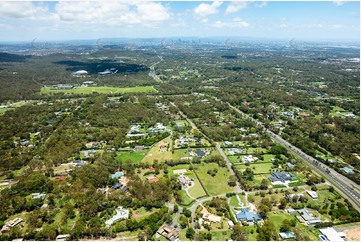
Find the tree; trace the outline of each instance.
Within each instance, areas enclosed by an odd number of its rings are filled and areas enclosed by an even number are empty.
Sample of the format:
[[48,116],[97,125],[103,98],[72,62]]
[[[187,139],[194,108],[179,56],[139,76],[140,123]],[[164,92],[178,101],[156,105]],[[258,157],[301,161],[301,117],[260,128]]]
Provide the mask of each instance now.
[[232,240],[237,241],[247,241],[247,240],[248,233],[245,227],[243,226],[238,225],[240,224],[236,224],[233,228],[233,230],[231,236]]
[[285,207],[286,207],[288,202],[286,198],[282,197],[280,200],[279,210],[280,209],[285,209]]
[[287,219],[284,219],[282,222],[282,224],[280,228],[281,233],[282,232],[285,232],[290,231],[291,227],[291,220]]
[[185,208],[183,208],[183,213],[187,218],[191,217],[192,213],[189,209]]
[[179,208],[177,204],[175,204],[173,210],[174,213],[177,213],[179,210]]
[[230,175],[229,178],[228,185],[231,186],[236,186],[237,182],[237,177],[234,175]]
[[262,179],[260,186],[260,189],[264,190],[268,188],[268,183],[267,179]]
[[192,228],[187,228],[186,233],[186,238],[191,239],[193,239],[195,234],[195,230]]
[[257,240],[265,241],[269,241],[277,239],[277,231],[275,225],[270,220],[266,220],[262,226],[260,227],[259,228],[259,233],[257,236]]

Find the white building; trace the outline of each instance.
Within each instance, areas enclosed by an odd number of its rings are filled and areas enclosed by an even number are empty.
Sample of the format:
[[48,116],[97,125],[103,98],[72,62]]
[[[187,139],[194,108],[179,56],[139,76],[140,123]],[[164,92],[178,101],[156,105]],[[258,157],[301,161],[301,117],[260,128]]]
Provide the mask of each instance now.
[[317,200],[318,198],[317,192],[313,191],[310,191],[308,190],[306,191],[309,196],[314,200]]
[[256,157],[251,156],[253,155],[249,155],[247,156],[243,156],[242,159],[243,162],[246,163],[254,162],[258,160],[258,158]]
[[326,236],[329,241],[344,241],[345,235],[343,232],[337,232],[334,228],[330,227],[324,229],[320,229],[320,232],[325,236]]
[[129,217],[129,210],[125,209],[124,210],[121,206],[117,208],[116,211],[117,214],[115,215],[111,218],[105,222],[106,226],[109,227],[114,223],[122,219],[128,219]]

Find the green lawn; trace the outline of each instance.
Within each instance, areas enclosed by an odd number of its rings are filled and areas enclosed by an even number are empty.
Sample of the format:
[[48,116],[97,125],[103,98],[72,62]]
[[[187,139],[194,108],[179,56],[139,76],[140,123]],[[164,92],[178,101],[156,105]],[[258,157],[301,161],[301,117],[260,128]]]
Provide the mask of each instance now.
[[91,87],[78,87],[71,89],[64,89],[66,90],[60,89],[52,89],[52,87],[42,87],[41,90],[41,94],[60,93],[81,94],[91,94],[94,92],[106,94],[123,93],[129,93],[136,92],[134,93],[143,92],[157,92],[157,90],[152,86],[147,86],[127,87],[128,88],[120,87],[98,86],[93,86]]
[[206,195],[206,193],[202,187],[199,181],[193,172],[189,173],[187,171],[186,175],[190,178],[193,178],[194,180],[194,186],[190,188],[189,189],[188,191],[190,195],[194,198],[198,198]]
[[236,196],[232,196],[230,200],[230,205],[234,207],[239,207],[239,202]]
[[116,159],[119,160],[125,161],[130,160],[135,164],[139,164],[139,163],[147,154],[149,150],[150,149],[145,149],[143,150],[132,152],[127,151],[117,152],[117,156]]
[[260,174],[265,173],[269,174],[271,172],[269,171],[272,167],[272,163],[263,163],[263,162],[258,164],[257,162],[255,163],[250,163],[250,165],[249,166],[243,165],[238,165],[236,166],[237,170],[239,170],[243,172],[247,168],[251,168],[254,172],[254,174]]
[[283,220],[287,219],[291,219],[294,217],[290,215],[282,212],[278,212],[275,214],[272,212],[270,212],[268,216],[268,219],[273,222],[278,229],[282,226],[282,224]]
[[274,155],[268,154],[264,154],[266,155],[263,155],[263,161],[266,162],[273,162],[270,160],[276,156]]
[[237,155],[235,156],[227,156],[228,160],[232,163],[242,163],[241,157],[240,160]]
[[[197,164],[193,166],[197,169],[196,171],[198,175],[210,196],[227,193],[230,192],[234,192],[235,188],[233,187],[228,186],[227,182],[230,175],[230,173],[227,168],[223,167],[219,167],[218,164],[214,163],[210,163],[204,164]],[[208,172],[206,171],[216,168],[218,171],[214,177],[206,173]]]
[[179,160],[183,157],[190,157],[189,153],[187,149],[176,149],[172,155],[173,160]]
[[[160,149],[159,144],[160,142],[156,143],[155,143],[148,153],[142,160],[142,162],[147,163],[145,162],[152,163],[153,163],[154,160],[158,160],[159,162],[163,162],[166,160],[171,160],[172,158],[172,153],[170,147],[169,149],[165,148]],[[171,145],[172,141],[169,135],[168,137],[162,140],[162,141]]]
[[[262,180],[265,179],[268,181],[269,181],[268,178],[270,175],[268,174],[264,174],[260,175],[254,175],[253,180],[254,183],[260,185]],[[270,185],[270,182],[269,183]]]
[[192,199],[188,196],[184,190],[181,190],[180,192],[182,196],[182,202],[179,204],[184,205],[182,204],[186,205],[190,204],[192,201]]
[[211,231],[212,237],[212,241],[225,241],[230,240],[232,232],[231,230],[225,230],[221,231]]

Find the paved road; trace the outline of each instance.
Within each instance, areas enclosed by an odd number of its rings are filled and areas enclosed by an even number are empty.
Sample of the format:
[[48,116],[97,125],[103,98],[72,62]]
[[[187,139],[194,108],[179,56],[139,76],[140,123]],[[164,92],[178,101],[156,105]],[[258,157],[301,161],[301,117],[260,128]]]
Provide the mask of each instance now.
[[[159,64],[161,62],[158,62],[154,63],[151,67],[150,65],[150,69],[149,76],[151,77],[157,82],[161,83],[163,82],[156,74],[155,69],[155,65]],[[161,60],[162,62],[162,59]]]
[[[336,184],[335,188],[341,195],[349,200],[356,210],[360,211],[360,200],[359,185],[358,185],[342,175],[338,173],[332,169],[306,154],[302,151],[285,140],[268,129],[264,127],[262,123],[250,117],[235,107],[228,103],[229,107],[230,107],[245,118],[254,121],[258,126],[263,128],[264,132],[270,135],[271,138],[285,147],[291,152],[305,161],[312,165],[314,169],[323,174],[332,184]],[[212,97],[218,101],[221,101],[214,97]],[[326,172],[329,171],[330,173]]]
[[[213,141],[200,130],[198,128],[193,122],[193,121],[186,116],[172,101],[170,104],[178,109],[179,112],[182,117],[188,121],[189,124],[190,122],[191,127],[201,133],[207,140],[212,142],[216,144],[215,146],[218,151],[224,159],[228,168],[232,174],[232,175],[236,175],[235,174],[232,168],[232,165],[228,158],[225,154],[221,147],[217,143]],[[234,192],[240,193],[244,191],[240,188],[240,185],[237,180],[236,186],[237,188],[238,189]]]
[[[192,224],[194,229],[196,226],[197,221],[194,221],[195,213],[195,211],[198,205],[202,204],[203,202],[208,201],[215,197],[224,197],[227,195],[225,194],[221,194],[215,196],[207,197],[200,199],[195,199],[195,203],[188,209],[192,212]],[[209,141],[213,142],[212,140],[201,131],[198,128],[181,110],[172,102],[170,102],[171,105],[177,108],[181,116],[185,119],[186,119],[193,129],[197,130]],[[231,167],[231,163],[219,145],[216,142],[216,147],[219,152],[226,162],[226,164],[232,175],[236,175]],[[236,187],[237,188],[236,193],[240,193],[244,191],[240,188],[240,185],[237,180]]]

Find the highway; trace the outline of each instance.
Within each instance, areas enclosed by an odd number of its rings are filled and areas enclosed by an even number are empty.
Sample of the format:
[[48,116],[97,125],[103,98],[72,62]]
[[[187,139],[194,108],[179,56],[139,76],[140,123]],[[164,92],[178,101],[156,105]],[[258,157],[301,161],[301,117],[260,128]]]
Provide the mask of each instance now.
[[[260,122],[250,117],[235,107],[228,103],[229,107],[230,107],[238,113],[242,115],[245,119],[249,119],[255,122],[258,126],[263,128],[264,132],[270,135],[273,140],[281,144],[291,152],[303,160],[307,162],[316,170],[324,176],[328,180],[333,184],[335,188],[343,197],[348,199],[355,209],[360,212],[360,195],[359,190],[360,186],[355,183],[342,175],[338,173],[331,168],[323,164],[312,157],[308,155],[290,143],[268,129]],[[219,101],[219,99],[212,97]]]

